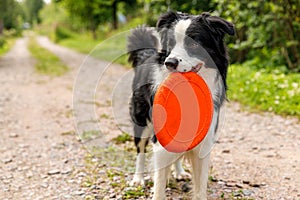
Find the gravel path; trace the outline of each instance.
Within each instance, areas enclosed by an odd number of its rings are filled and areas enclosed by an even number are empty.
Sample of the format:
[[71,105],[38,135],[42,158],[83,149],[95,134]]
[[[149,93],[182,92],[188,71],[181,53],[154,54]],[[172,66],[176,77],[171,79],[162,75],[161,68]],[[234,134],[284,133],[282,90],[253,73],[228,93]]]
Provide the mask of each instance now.
[[[0,94],[0,133],[2,137],[0,141],[0,199],[82,199],[87,198],[104,199],[122,199],[129,189],[126,185],[120,183],[123,177],[125,181],[131,180],[132,175],[130,171],[122,175],[117,173],[112,177],[107,174],[108,167],[101,158],[94,155],[86,156],[95,147],[107,147],[111,139],[125,132],[133,133],[128,122],[127,105],[132,72],[118,65],[114,65],[91,58],[86,59],[86,55],[80,54],[54,44],[44,37],[39,37],[38,42],[61,58],[71,69],[68,73],[60,77],[52,78],[35,73],[33,66],[34,62],[26,48],[27,38],[18,40],[14,48],[6,55],[0,59],[0,79],[1,83]],[[219,140],[212,152],[212,167],[209,185],[209,199],[300,199],[300,125],[298,120],[294,118],[285,118],[267,113],[254,114],[243,111],[238,104],[229,102],[226,109],[226,115]],[[190,195],[168,189],[168,196],[175,196],[179,199]],[[134,152],[131,144],[126,143],[128,151]],[[96,135],[93,131],[98,129],[102,131]],[[134,164],[134,156],[128,162]],[[75,124],[72,116],[73,111],[75,115]]]
[[77,198],[80,191],[81,178],[79,173],[80,169],[84,167],[83,157],[84,153],[83,149],[75,134],[72,122],[72,89],[73,79],[72,72],[58,78],[52,78],[35,73],[34,68],[34,61],[31,57],[26,47],[27,43],[27,38],[16,40],[16,44],[10,52],[0,59],[0,79],[1,83],[0,92],[0,132],[1,136],[0,145],[0,199],[64,199]]

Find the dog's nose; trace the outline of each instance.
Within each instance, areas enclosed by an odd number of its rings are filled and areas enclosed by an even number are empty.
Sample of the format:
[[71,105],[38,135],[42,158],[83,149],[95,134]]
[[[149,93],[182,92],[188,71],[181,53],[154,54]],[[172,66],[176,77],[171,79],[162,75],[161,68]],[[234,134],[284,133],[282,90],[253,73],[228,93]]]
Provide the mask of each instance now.
[[176,69],[178,65],[179,61],[175,58],[169,58],[165,61],[164,65],[165,64],[167,68]]

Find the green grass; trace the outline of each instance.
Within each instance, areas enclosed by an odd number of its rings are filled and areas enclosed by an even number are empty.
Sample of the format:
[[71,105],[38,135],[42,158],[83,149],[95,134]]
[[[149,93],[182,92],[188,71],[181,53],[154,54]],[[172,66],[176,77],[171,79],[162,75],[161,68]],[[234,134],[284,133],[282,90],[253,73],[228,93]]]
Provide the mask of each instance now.
[[133,141],[133,139],[132,135],[129,134],[124,132],[125,133],[123,133],[115,138],[113,138],[113,140],[116,144],[120,144],[125,143],[128,141]]
[[245,64],[242,65],[232,65],[229,69],[228,81],[229,87],[228,95],[229,99],[240,102],[244,105],[251,109],[258,110],[274,112],[274,113],[282,115],[290,115],[298,117],[300,119],[300,73],[294,73],[288,74],[284,73],[279,70],[275,70],[271,71],[262,69],[256,69],[252,66]]
[[124,65],[128,65],[127,61],[126,48],[126,39],[128,32],[122,32],[120,33],[115,35],[111,37],[104,39],[95,40],[88,34],[87,33],[80,35],[77,34],[70,38],[66,39],[60,41],[59,44],[67,47],[73,49],[82,53],[89,54],[94,57],[103,60]]
[[87,33],[85,33],[78,35],[79,34],[74,34],[73,37],[59,41],[58,44],[75,50],[79,52],[87,54],[91,52],[96,46],[100,42],[97,40],[93,40],[91,36]]
[[126,47],[126,39],[131,29],[137,27],[137,26],[145,23],[145,19],[141,18],[137,18],[132,20],[127,24],[122,26],[117,30],[112,31],[108,29],[98,34],[98,39],[94,40],[91,33],[86,33],[88,32],[77,34],[73,32],[72,37],[59,41],[59,44],[64,46],[75,50],[82,53],[89,54],[94,57],[103,60],[127,66],[129,66],[127,59],[128,59]]
[[6,37],[5,39],[1,37],[0,39],[1,41],[0,40],[1,44],[3,41],[3,45],[0,46],[0,57],[8,52],[12,47],[15,44],[16,38],[12,37]]
[[56,76],[60,76],[66,73],[69,69],[59,58],[46,49],[39,46],[39,45],[34,38],[30,38],[29,44],[28,46],[30,51],[32,55],[36,60],[35,68],[37,72],[45,75]]

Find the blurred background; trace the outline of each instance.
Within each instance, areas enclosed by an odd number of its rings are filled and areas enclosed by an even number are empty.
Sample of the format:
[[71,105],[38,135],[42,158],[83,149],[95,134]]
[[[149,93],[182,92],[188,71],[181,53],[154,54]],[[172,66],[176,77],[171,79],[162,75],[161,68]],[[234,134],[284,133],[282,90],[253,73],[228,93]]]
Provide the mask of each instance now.
[[[159,15],[169,10],[175,10],[197,15],[204,11],[220,16],[234,23],[236,28],[236,36],[226,38],[231,58],[231,67],[229,71],[229,84],[228,99],[240,102],[250,109],[268,111],[283,115],[291,115],[300,117],[300,89],[299,85],[300,75],[300,47],[299,43],[300,35],[300,0],[258,0],[254,1],[242,0],[194,0],[190,1],[180,0],[88,0],[0,0],[0,56],[8,51],[17,37],[22,37],[22,32],[30,30],[39,35],[45,35],[58,44],[71,48],[83,53],[88,53],[98,44],[108,38],[142,24],[154,26]],[[126,48],[126,38],[105,43],[105,52],[111,52],[115,49]],[[126,54],[116,61],[128,67]],[[110,56],[99,53],[96,57],[105,59]]]

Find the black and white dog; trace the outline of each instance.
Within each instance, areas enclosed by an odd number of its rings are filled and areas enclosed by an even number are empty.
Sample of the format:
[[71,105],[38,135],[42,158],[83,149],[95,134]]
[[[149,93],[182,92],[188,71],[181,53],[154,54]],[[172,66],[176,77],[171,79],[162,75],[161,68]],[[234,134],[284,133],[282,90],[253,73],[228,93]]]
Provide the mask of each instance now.
[[[193,199],[206,200],[206,195],[209,165],[209,155],[216,138],[216,133],[218,126],[220,109],[225,99],[226,89],[226,79],[228,64],[228,60],[227,51],[223,41],[225,34],[234,35],[234,25],[221,18],[205,13],[198,15],[192,15],[170,11],[160,17],[157,23],[156,29],[147,27],[141,27],[133,30],[131,35],[128,38],[128,44],[129,60],[132,64],[134,68],[135,74],[132,87],[132,95],[130,107],[130,112],[134,125],[135,143],[137,150],[136,171],[131,184],[144,184],[144,177],[143,179],[146,145],[148,144],[149,138],[153,138],[154,176],[154,194],[153,199],[165,199],[165,189],[171,163],[175,165],[175,173],[177,177],[186,176],[188,175],[181,166],[181,159],[184,155],[191,163],[192,169],[193,191]],[[172,153],[165,150],[156,140],[151,122],[151,110],[156,89],[169,73],[175,71],[184,72],[193,71],[203,77],[211,91],[214,105],[214,112],[212,122],[208,133],[203,141],[193,149],[184,153]]]

